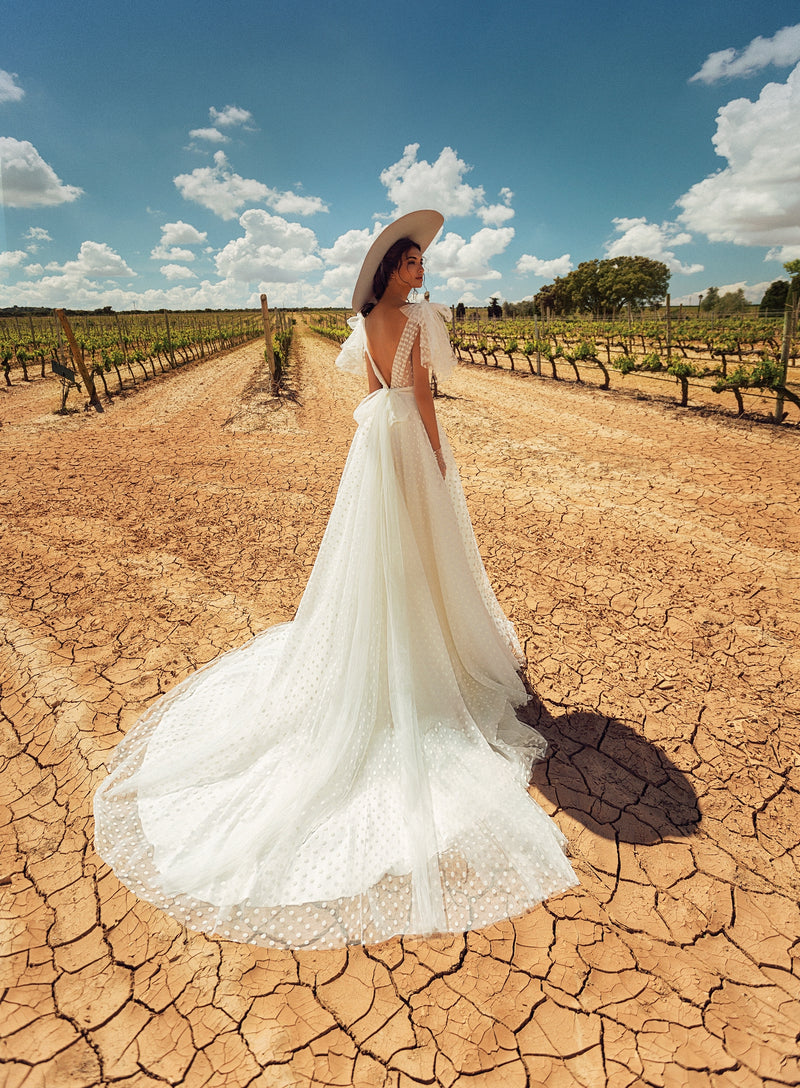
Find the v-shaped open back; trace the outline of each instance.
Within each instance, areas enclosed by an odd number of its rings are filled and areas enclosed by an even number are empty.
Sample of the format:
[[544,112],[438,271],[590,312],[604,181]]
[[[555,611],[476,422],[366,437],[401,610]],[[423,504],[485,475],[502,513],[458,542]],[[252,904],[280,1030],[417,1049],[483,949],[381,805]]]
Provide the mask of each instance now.
[[388,381],[374,360],[365,337],[365,348],[374,372],[384,388],[407,388],[413,385],[412,373],[411,354],[412,347],[419,328],[418,322],[412,320],[410,315],[406,314],[406,322],[397,344]]

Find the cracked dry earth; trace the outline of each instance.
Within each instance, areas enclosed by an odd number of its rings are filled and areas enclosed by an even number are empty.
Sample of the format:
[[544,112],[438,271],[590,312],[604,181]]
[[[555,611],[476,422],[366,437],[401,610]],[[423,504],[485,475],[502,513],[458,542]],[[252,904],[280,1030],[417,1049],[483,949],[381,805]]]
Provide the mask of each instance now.
[[391,1086],[496,1087],[783,1086],[800,1084],[799,730],[798,432],[708,417],[567,385],[464,367],[449,384],[438,408],[456,452],[488,573],[525,643],[538,699],[527,710],[552,744],[530,787],[570,839],[581,886],[514,920],[464,935],[313,954],[256,949],[192,933],[126,891],[92,850],[91,799],[113,747],[158,692],[261,628],[292,616],[315,556],[347,450],[362,382],[334,372],[335,347],[299,326],[293,354],[300,403],[276,406],[264,396],[258,343],[152,383],[97,414],[53,417],[58,388],[49,380],[0,393],[2,548],[1,699],[3,821],[0,1081],[5,1088]]

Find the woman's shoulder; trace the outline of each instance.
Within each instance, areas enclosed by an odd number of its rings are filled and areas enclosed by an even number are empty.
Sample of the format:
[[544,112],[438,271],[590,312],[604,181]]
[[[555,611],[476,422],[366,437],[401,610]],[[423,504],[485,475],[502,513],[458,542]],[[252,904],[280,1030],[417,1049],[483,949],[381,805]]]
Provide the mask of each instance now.
[[419,323],[430,320],[435,317],[443,318],[449,321],[451,314],[450,308],[445,305],[427,300],[406,303],[402,308],[402,310],[410,320]]

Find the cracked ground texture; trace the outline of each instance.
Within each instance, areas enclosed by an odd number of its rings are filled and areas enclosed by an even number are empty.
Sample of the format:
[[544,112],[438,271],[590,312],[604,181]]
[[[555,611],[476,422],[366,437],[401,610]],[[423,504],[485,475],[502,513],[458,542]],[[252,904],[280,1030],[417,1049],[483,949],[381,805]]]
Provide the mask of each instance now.
[[98,414],[53,416],[58,387],[46,380],[0,392],[0,645],[2,793],[0,1080],[4,1088],[391,1086],[498,1088],[800,1085],[799,697],[798,431],[728,420],[518,375],[461,367],[437,404],[458,460],[488,574],[526,647],[536,699],[526,710],[552,744],[530,787],[568,836],[581,886],[519,918],[463,935],[317,953],[266,951],[192,933],[125,890],[92,850],[91,799],[113,747],[160,691],[265,626],[292,617],[313,563],[354,427],[352,413],[364,383],[333,371],[334,346],[299,326],[292,357],[299,402],[277,406],[263,394],[258,343],[153,382]]

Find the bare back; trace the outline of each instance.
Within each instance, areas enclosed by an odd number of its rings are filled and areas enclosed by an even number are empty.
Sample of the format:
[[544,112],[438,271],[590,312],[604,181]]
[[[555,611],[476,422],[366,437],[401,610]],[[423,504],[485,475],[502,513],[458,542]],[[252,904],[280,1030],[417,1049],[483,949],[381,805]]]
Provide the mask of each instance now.
[[392,373],[397,352],[402,336],[409,319],[402,308],[383,306],[379,303],[369,314],[365,320],[366,339],[369,352],[385,381],[388,386],[392,385]]

